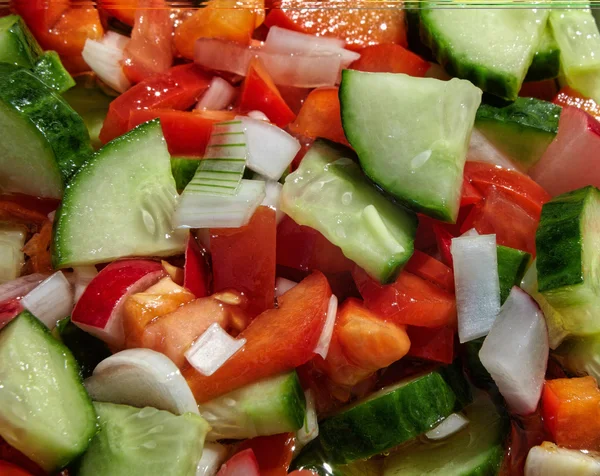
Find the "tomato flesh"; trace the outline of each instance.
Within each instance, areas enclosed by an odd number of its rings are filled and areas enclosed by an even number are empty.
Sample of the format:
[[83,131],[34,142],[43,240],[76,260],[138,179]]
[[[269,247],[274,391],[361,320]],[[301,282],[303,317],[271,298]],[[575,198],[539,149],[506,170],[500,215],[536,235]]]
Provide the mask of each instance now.
[[259,468],[261,476],[286,476],[292,460],[295,442],[295,436],[291,433],[284,433],[274,435],[257,437],[245,441],[238,447],[238,452],[251,449],[255,455]]
[[416,77],[424,77],[430,67],[430,63],[402,46],[391,43],[386,43],[366,47],[360,51],[361,57],[350,65],[349,69],[353,69],[361,71],[371,72],[401,73]]

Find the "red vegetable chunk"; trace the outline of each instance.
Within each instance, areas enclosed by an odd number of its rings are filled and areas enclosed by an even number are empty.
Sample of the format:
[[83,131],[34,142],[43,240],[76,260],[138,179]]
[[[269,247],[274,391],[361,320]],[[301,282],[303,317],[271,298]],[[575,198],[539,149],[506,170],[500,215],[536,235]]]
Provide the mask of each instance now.
[[397,44],[386,43],[372,46],[368,46],[360,51],[361,57],[350,65],[349,69],[353,69],[368,72],[376,72],[401,73],[416,77],[424,77],[430,67],[430,63],[403,47]]

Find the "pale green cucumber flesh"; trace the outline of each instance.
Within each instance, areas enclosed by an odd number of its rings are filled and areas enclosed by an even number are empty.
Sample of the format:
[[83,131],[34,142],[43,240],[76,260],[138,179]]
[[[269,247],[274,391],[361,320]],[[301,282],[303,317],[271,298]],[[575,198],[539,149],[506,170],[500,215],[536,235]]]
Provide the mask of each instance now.
[[429,78],[415,78],[404,74],[368,73],[350,70],[343,70],[340,94],[342,122],[346,136],[357,153],[364,173],[380,187],[405,205],[416,211],[444,221],[455,222],[458,213],[463,170],[475,114],[481,100],[481,91],[467,81],[456,79],[445,81]]
[[49,472],[59,470],[85,451],[97,429],[94,409],[80,378],[78,366],[69,350],[51,335],[48,329],[32,315],[25,310],[0,332],[0,436],[10,444]]

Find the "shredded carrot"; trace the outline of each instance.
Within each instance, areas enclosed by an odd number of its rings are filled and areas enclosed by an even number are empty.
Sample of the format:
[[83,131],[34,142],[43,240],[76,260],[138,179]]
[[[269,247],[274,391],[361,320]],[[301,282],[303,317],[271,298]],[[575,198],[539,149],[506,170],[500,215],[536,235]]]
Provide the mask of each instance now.
[[52,239],[52,223],[45,217],[45,219],[39,233],[34,234],[32,238],[26,243],[23,249],[24,253],[29,257],[29,265],[31,268],[31,272],[38,273],[51,272],[53,268],[52,266],[51,259],[50,247]]
[[48,219],[46,215],[39,211],[28,208],[13,201],[3,200],[0,203],[0,221],[5,221],[16,222],[26,224],[42,225]]

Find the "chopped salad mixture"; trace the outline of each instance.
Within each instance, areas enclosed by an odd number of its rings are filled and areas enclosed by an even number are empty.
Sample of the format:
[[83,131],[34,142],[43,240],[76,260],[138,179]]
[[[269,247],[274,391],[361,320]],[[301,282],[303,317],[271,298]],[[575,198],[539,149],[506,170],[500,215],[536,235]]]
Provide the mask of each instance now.
[[551,9],[524,4],[510,10],[456,3],[450,9],[425,1],[417,5],[328,3],[315,6],[302,0],[208,0],[199,7],[175,8],[162,0],[99,0],[95,2],[12,0],[0,18],[0,470],[2,476],[74,475],[89,476],[351,476],[600,475],[600,250],[600,35],[592,12],[581,5]]

